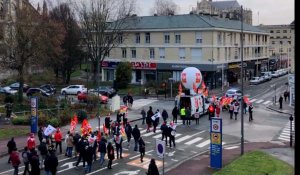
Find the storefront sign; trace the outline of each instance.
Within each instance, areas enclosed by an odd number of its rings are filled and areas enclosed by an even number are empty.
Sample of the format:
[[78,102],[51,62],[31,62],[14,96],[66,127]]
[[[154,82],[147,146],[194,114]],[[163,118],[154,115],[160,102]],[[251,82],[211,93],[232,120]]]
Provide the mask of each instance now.
[[[147,69],[156,70],[157,66],[157,63],[146,62],[142,62],[143,61],[139,62],[130,62],[132,66],[132,69]],[[108,61],[103,61],[102,63],[102,67],[105,68],[116,68],[119,63],[120,62]]]

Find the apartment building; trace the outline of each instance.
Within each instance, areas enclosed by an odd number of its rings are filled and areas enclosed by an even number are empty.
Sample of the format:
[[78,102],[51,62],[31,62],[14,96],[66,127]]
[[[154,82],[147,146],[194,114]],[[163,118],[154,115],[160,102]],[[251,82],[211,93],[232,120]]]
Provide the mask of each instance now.
[[[179,82],[181,72],[184,68],[192,66],[198,68],[202,73],[205,83],[211,88],[221,87],[222,83],[222,72],[224,76],[224,82],[235,83],[240,79],[241,47],[241,40],[240,36],[241,30],[241,21],[225,19],[202,15],[191,14],[187,15],[161,16],[134,16],[128,19],[126,27],[124,27],[118,46],[112,49],[105,60],[102,65],[102,81],[114,80],[115,69],[117,64],[122,61],[127,61],[131,62],[133,70],[132,75],[132,83],[144,83],[150,81],[166,81],[169,77]],[[268,59],[269,53],[269,40],[268,33],[256,27],[244,23],[244,41],[243,54],[245,71],[244,76],[251,76],[256,75],[262,66],[262,61]]]
[[295,45],[295,37],[294,22],[290,23],[292,24],[284,25],[262,25],[256,26],[266,31],[270,34],[270,38],[269,42],[270,42],[269,52],[272,62],[276,63],[270,67],[276,69],[282,68],[286,68],[289,62],[291,68],[291,72],[294,72],[294,59],[295,61],[294,55],[295,49],[294,51]]

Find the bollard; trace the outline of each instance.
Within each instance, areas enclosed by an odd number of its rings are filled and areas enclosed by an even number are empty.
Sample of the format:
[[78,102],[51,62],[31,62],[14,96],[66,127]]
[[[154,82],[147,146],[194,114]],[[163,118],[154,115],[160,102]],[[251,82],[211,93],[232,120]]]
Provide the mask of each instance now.
[[293,138],[292,133],[292,128],[293,130],[292,126],[293,116],[291,115],[289,119],[290,121],[290,147],[292,147],[292,143],[293,139],[292,136]]

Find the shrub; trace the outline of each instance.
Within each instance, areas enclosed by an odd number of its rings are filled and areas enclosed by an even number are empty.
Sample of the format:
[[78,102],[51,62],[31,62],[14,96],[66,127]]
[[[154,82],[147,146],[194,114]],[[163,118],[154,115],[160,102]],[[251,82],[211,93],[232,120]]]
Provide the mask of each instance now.
[[127,85],[131,82],[132,76],[132,67],[130,63],[128,62],[120,62],[117,67],[116,70],[116,78],[117,88],[119,89],[124,88],[122,89],[127,88]]
[[12,96],[8,95],[9,96],[5,96],[4,101],[4,103],[13,103],[14,102],[14,98]]
[[16,117],[12,118],[12,124],[17,125],[30,125],[30,117]]
[[59,117],[60,123],[62,126],[65,125],[70,124],[71,120],[71,119],[73,116],[72,117],[70,112],[69,114],[65,115],[60,115]]
[[78,110],[77,114],[78,118],[78,122],[82,122],[83,120],[88,118],[87,114],[85,110]]
[[48,122],[48,124],[52,125],[54,127],[59,127],[61,124],[60,120],[57,118],[53,118],[55,117],[51,118]]
[[50,117],[44,113],[43,112],[39,112],[38,119],[38,124],[41,126],[45,126],[49,124]]

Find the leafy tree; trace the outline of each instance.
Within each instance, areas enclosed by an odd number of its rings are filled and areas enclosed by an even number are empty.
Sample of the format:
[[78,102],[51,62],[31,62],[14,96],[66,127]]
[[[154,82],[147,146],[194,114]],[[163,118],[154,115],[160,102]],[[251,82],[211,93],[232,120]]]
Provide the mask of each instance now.
[[[22,7],[18,5],[14,8],[15,12],[15,16],[7,19],[11,19],[7,23],[7,34],[4,39],[3,49],[7,51],[5,54],[0,56],[0,66],[4,69],[8,70],[17,71],[18,75],[18,80],[20,83],[18,98],[19,102],[23,102],[23,92],[24,76],[29,68],[35,65],[39,65],[42,59],[46,59],[51,58],[51,54],[55,53],[55,54],[59,53],[60,37],[60,33],[59,25],[55,24],[50,21],[45,21],[43,17],[39,15],[35,9],[28,3],[24,3]],[[56,52],[49,52],[49,50],[54,51]]]
[[174,15],[178,13],[179,9],[178,5],[173,2],[172,0],[156,0],[154,4],[154,6],[151,10],[153,14],[156,14],[160,16]]
[[66,32],[66,34],[61,45],[62,51],[62,55],[59,55],[58,61],[54,64],[53,63],[54,69],[55,70],[56,68],[56,72],[60,71],[62,75],[64,81],[67,85],[70,81],[70,77],[71,75],[75,70],[76,66],[80,64],[80,60],[83,54],[80,47],[79,46],[81,37],[80,30],[80,29],[76,22],[74,13],[71,10],[68,4],[64,3],[56,7],[49,13],[50,19],[62,24],[62,26]]
[[123,88],[121,89],[127,88],[127,85],[131,82],[132,76],[132,67],[130,63],[128,62],[120,62],[117,67],[116,70],[116,77],[117,87],[119,88]]
[[76,7],[79,14],[80,24],[82,31],[83,38],[82,38],[84,49],[88,54],[93,67],[94,81],[95,84],[97,80],[97,85],[99,85],[101,65],[105,58],[109,57],[110,50],[114,48],[120,44],[123,39],[124,41],[126,37],[122,31],[124,28],[126,19],[130,18],[132,13],[135,9],[135,0],[82,0]]

